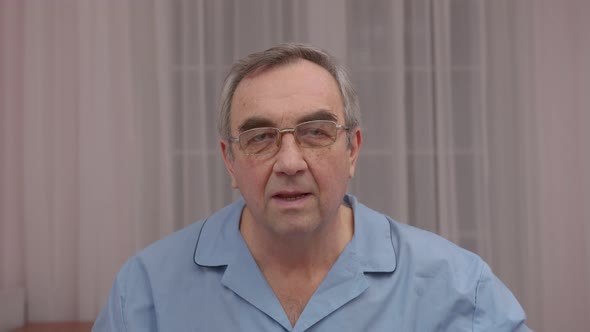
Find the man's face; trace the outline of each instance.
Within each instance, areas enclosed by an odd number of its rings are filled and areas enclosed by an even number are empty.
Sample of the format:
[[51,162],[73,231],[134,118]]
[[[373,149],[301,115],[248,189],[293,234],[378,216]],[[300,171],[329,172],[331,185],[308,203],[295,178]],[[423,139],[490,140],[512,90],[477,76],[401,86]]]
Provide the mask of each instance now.
[[[269,234],[283,236],[312,233],[335,221],[349,180],[353,176],[361,140],[359,128],[352,131],[351,147],[347,148],[346,130],[339,130],[336,142],[332,145],[320,148],[302,148],[297,145],[293,134],[287,133],[282,138],[282,145],[276,153],[260,155],[244,155],[237,143],[233,144],[233,159],[227,158],[228,142],[220,141],[225,162],[232,179],[232,186],[239,189],[246,202],[245,215],[250,215],[255,227]],[[237,137],[243,131],[258,127],[292,128],[303,122],[313,120],[332,120],[341,125],[345,125],[342,100],[337,84],[331,75],[323,68],[305,59],[298,62],[264,70],[247,77],[239,83],[232,100],[231,127],[232,136]]]

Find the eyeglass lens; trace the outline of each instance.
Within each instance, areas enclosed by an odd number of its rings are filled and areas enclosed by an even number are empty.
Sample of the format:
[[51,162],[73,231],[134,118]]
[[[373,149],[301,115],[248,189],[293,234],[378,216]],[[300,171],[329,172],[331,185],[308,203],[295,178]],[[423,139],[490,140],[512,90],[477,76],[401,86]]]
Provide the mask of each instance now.
[[239,139],[240,146],[244,153],[251,154],[258,154],[271,152],[279,148],[280,141],[283,134],[291,132],[295,135],[296,142],[302,147],[307,148],[311,148],[324,147],[334,143],[336,139],[338,128],[336,122],[319,120],[302,123],[291,129],[286,129],[280,130],[276,128],[257,128],[246,131],[240,134]]

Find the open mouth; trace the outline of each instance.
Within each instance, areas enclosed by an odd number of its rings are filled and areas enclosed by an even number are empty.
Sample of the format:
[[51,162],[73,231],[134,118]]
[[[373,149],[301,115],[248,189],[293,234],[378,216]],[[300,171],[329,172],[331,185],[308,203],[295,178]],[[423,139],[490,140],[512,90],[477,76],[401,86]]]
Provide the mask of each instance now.
[[308,193],[298,193],[294,194],[279,194],[272,196],[278,199],[289,201],[293,201],[301,199],[309,195]]

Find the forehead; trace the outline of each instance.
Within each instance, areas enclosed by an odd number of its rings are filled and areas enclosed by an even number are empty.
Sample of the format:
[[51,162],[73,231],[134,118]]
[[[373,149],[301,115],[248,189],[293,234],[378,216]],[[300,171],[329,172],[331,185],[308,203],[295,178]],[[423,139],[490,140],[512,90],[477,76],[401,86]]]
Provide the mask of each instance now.
[[247,76],[239,83],[232,99],[231,122],[232,131],[238,128],[241,124],[251,118],[264,119],[275,126],[295,124],[303,119],[309,119],[310,115],[318,112],[331,113],[336,121],[344,118],[342,99],[337,83],[330,73],[319,65],[306,60],[301,60],[296,62],[263,70]]

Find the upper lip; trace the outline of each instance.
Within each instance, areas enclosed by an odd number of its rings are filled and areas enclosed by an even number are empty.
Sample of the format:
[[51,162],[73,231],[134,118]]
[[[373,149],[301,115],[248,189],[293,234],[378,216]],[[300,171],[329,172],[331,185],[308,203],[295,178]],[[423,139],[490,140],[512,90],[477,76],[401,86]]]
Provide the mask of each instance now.
[[272,194],[273,197],[278,196],[295,196],[299,195],[308,194],[309,192],[302,191],[298,190],[280,190],[282,191],[278,191]]

